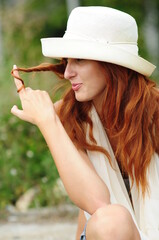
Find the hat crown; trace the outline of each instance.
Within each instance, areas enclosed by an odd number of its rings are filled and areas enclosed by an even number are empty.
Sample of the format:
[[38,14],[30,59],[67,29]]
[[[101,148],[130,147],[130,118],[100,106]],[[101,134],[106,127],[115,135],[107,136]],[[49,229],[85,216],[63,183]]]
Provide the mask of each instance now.
[[105,43],[110,43],[133,44],[137,45],[138,35],[137,25],[134,18],[128,14],[115,9],[110,8],[106,7],[76,7],[71,13],[67,23],[67,28],[65,33],[64,38],[73,39],[88,40],[97,41]]
[[98,61],[107,62],[129,68],[146,76],[150,76],[154,70],[155,66],[138,55],[138,48],[137,44],[138,36],[138,31],[136,22],[134,18],[128,14],[112,8],[96,6],[92,6],[90,7],[78,7],[73,10],[70,15],[67,24],[67,28],[63,38],[47,38],[41,39],[42,45],[42,50],[44,55],[49,57],[58,58],[76,58],[94,60]]

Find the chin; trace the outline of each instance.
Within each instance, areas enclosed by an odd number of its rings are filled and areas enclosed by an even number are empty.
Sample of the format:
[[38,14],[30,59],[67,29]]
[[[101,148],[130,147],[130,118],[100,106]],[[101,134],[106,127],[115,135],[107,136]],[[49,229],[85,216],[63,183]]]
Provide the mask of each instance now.
[[91,99],[85,98],[77,98],[75,99],[79,102],[86,102],[91,101]]
[[87,96],[83,94],[84,95],[80,94],[76,94],[75,92],[75,97],[78,102],[85,102],[93,100],[91,99],[93,98],[90,98]]
[[87,100],[82,99],[78,98],[75,99],[79,102],[86,102]]

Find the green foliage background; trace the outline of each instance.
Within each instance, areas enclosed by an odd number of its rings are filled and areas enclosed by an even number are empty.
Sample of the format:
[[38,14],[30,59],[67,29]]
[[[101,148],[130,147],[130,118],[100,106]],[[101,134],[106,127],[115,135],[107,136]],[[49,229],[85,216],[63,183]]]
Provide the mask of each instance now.
[[[47,59],[42,56],[41,49],[40,38],[58,36],[62,36],[65,30],[67,19],[67,9],[65,0],[25,0],[21,1],[15,0],[0,0],[0,17],[2,45],[0,68],[0,89],[1,93],[0,104],[0,209],[4,209],[9,204],[15,204],[18,198],[28,189],[37,186],[39,190],[33,203],[32,206],[49,206],[57,203],[61,199],[56,199],[53,193],[52,189],[58,176],[58,173],[47,147],[38,129],[34,126],[20,120],[10,114],[10,110],[13,104],[20,104],[10,72],[13,64],[23,67],[27,67],[39,64],[43,62],[52,62],[52,59]],[[140,54],[151,61],[150,57],[147,51],[143,35],[142,29],[145,18],[145,1],[143,0],[81,0],[79,5],[84,6],[97,5],[113,7],[127,12],[134,16],[139,26],[139,38]],[[57,80],[53,74],[47,73],[42,73],[38,74],[23,74],[22,76],[26,84],[34,88],[46,89],[55,102],[61,94],[57,94],[53,99],[53,89],[54,85]],[[151,4],[153,1],[159,13],[159,4],[158,0],[150,0]],[[157,81],[158,77],[158,72],[153,76]],[[158,61],[153,64],[158,64]]]

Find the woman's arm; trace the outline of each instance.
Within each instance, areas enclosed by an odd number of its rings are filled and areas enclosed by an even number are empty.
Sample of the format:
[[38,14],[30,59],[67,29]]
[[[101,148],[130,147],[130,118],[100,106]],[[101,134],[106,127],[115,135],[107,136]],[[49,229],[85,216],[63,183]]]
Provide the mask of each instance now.
[[[57,115],[55,111],[51,100],[48,94],[44,91],[34,90],[28,88],[26,89],[22,89],[19,94],[21,100],[22,106],[22,110],[20,110],[15,106],[11,109],[12,113],[21,119],[32,123],[37,125],[44,137],[52,155],[56,165],[61,178],[67,191],[69,196],[74,203],[80,208],[92,214],[99,208],[106,204],[109,204],[110,202],[109,192],[105,184],[97,174],[94,169],[89,160],[87,154],[81,151],[78,151],[67,134]],[[21,83],[19,80],[15,79],[16,86],[19,88]]]
[[89,160],[87,156],[84,152],[79,152],[74,145],[67,134],[60,121],[56,115],[56,119],[52,119],[45,121],[45,124],[39,124],[39,128],[46,141],[54,160],[61,178],[67,191],[69,196],[74,203],[82,209],[85,210],[91,214],[95,212],[97,209],[105,204],[109,204],[110,203],[108,190],[105,184],[96,173],[94,169],[88,164]]

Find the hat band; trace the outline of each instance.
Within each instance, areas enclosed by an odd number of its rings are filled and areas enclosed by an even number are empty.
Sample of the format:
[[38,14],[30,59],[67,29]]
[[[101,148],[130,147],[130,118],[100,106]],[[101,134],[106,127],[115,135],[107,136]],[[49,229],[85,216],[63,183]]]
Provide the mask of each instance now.
[[136,42],[112,42],[108,40],[96,38],[95,39],[83,34],[84,35],[80,34],[79,34],[71,32],[70,33],[67,29],[67,31],[65,31],[65,33],[63,37],[65,39],[75,40],[95,42],[106,45],[113,45],[126,51],[130,52],[135,55],[138,55],[138,47]]

